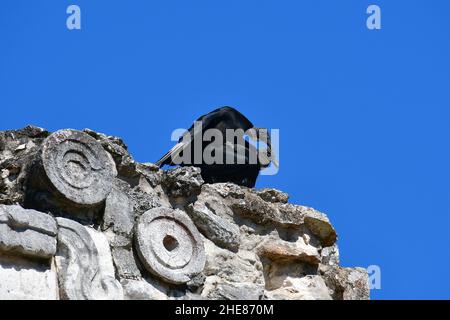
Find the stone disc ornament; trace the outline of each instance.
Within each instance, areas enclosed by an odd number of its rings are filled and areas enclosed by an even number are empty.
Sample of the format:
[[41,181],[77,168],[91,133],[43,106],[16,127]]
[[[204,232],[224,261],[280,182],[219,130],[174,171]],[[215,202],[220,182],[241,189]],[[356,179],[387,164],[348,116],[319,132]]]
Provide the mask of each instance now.
[[139,256],[147,270],[152,273],[171,283],[178,284],[186,283],[203,270],[206,258],[205,253],[204,244],[200,234],[187,214],[180,210],[176,210],[169,208],[160,207],[149,210],[140,217],[137,227],[136,245]]
[[113,180],[117,173],[114,162],[97,140],[82,132],[70,129],[65,129],[56,132],[51,135],[45,140],[43,144],[41,157],[43,169],[51,184],[59,193],[72,202],[79,205],[96,205],[103,201],[111,191]]

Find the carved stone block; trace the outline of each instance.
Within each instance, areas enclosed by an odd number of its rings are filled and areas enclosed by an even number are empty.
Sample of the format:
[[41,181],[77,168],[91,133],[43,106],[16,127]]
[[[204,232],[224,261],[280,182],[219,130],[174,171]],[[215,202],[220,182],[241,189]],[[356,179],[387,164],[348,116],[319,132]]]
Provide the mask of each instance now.
[[0,255],[0,300],[55,300],[59,298],[58,293],[58,283],[55,271],[50,268],[50,263],[42,263],[28,260],[18,257]]
[[[89,206],[96,205],[104,201],[111,190],[113,180],[117,173],[114,162],[111,156],[105,151],[100,143],[89,135],[79,131],[68,129],[64,129],[56,132],[50,135],[43,143],[38,164],[41,170],[35,179],[42,179],[42,174],[47,177],[51,190],[64,198],[74,204],[84,206]],[[45,187],[45,183],[40,182],[40,187]]]
[[205,251],[202,238],[195,226],[187,214],[180,210],[176,210],[168,208],[161,207],[150,210],[140,217],[137,227],[137,231],[136,244],[138,253],[143,264],[148,271],[156,275],[169,282],[177,284],[186,283],[203,270],[205,263]]
[[17,205],[0,205],[0,251],[19,254],[20,255],[35,258],[49,259],[56,253],[56,239],[57,227],[55,219],[49,215],[35,210],[27,210]]
[[86,300],[123,299],[123,291],[121,286],[114,276],[114,269],[108,243],[104,235],[80,224],[72,220],[61,218],[57,218],[59,227],[58,240],[58,249],[56,258],[56,262],[61,292],[61,298],[72,300]]

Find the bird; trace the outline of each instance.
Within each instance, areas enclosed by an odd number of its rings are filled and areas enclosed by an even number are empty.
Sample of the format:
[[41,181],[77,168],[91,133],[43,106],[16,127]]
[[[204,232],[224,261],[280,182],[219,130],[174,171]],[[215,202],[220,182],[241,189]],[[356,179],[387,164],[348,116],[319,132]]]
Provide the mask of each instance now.
[[[253,188],[260,171],[272,163],[278,167],[278,163],[272,153],[272,146],[267,129],[255,127],[251,121],[235,108],[229,106],[225,106],[216,109],[198,118],[179,140],[180,141],[155,163],[160,168],[166,165],[194,166],[201,169],[201,175],[205,183],[219,183],[230,182],[242,186]],[[227,135],[230,129],[234,132],[249,133],[250,139],[241,139]],[[266,145],[264,152],[256,146],[250,140],[257,143]],[[206,150],[213,157],[213,161],[204,158]],[[207,131],[214,132],[214,138],[206,139]],[[201,150],[201,159],[196,158]],[[200,137],[200,143],[196,142],[196,137]],[[217,135],[221,135],[222,139],[217,140]]]

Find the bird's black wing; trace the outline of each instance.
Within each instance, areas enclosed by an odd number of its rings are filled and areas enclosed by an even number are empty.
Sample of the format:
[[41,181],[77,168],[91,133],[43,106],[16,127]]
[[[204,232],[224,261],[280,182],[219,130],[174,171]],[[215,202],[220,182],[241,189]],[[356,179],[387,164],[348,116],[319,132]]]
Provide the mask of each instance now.
[[[250,120],[237,110],[234,108],[226,106],[214,110],[198,118],[196,122],[202,122],[202,132],[203,132],[209,129],[217,129],[224,132],[225,129],[242,129],[245,131],[253,127],[253,125]],[[194,123],[188,130],[192,138],[194,134]],[[182,138],[178,141],[181,142]]]
[[[201,122],[202,126],[201,136],[207,129],[219,129],[225,138],[226,129],[242,129],[245,131],[253,127],[253,125],[242,113],[231,107],[226,106],[214,110],[198,118],[195,122]],[[182,136],[176,145],[159,160],[155,163],[160,167],[166,164],[171,165],[172,163],[172,156],[180,152],[181,149],[189,148],[194,138],[195,124],[193,124],[188,130],[189,136]]]

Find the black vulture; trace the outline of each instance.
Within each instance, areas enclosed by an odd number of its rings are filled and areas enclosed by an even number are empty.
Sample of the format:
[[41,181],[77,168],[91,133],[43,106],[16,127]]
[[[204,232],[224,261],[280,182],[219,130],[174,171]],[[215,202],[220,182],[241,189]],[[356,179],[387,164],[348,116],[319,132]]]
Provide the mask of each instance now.
[[[156,163],[160,167],[167,165],[194,166],[200,168],[203,180],[207,183],[229,182],[248,187],[254,187],[260,170],[269,166],[272,160],[274,165],[278,165],[271,153],[271,143],[267,129],[256,128],[245,116],[235,109],[227,106],[219,108],[198,118],[194,123],[180,139],[177,144]],[[235,136],[229,136],[230,129],[235,132],[248,133],[255,141],[266,143],[266,149],[262,152],[247,139],[241,139]],[[217,140],[217,136],[207,139],[201,139],[209,129],[215,129],[215,134],[222,134],[222,140]],[[216,161],[208,161],[203,158],[204,151],[208,148]],[[200,160],[194,155],[197,150],[196,155],[201,154]],[[196,141],[200,141],[199,145]]]

